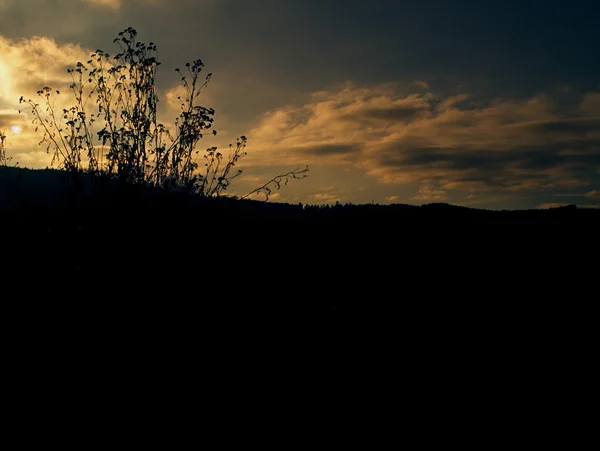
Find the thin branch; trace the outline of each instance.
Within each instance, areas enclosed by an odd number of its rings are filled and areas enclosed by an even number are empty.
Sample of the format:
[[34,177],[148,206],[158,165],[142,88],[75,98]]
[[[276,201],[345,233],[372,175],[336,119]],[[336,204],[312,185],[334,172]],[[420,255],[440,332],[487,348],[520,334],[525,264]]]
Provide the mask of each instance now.
[[273,178],[269,181],[261,186],[251,191],[247,194],[241,197],[241,199],[246,199],[250,196],[254,194],[258,194],[263,193],[267,199],[264,200],[268,200],[272,192],[273,188],[271,188],[271,185],[274,185],[276,190],[279,190],[281,188],[281,184],[287,185],[290,179],[302,179],[308,176],[309,167],[308,164],[305,168],[300,170],[299,166],[294,170],[277,176]]

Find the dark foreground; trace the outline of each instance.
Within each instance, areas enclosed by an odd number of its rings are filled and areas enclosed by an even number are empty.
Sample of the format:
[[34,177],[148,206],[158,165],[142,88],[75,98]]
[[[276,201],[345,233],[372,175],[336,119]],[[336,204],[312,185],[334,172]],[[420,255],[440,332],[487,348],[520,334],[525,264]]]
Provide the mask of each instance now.
[[194,428],[188,409],[201,408],[199,399],[217,399],[204,421],[227,432],[227,421],[247,422],[246,437],[265,427],[301,441],[316,433],[338,444],[346,439],[372,447],[385,436],[401,444],[409,434],[427,443],[521,444],[560,443],[571,445],[595,424],[592,389],[597,324],[598,282],[597,247],[600,211],[569,208],[543,211],[489,212],[442,205],[352,206],[322,208],[228,200],[192,200],[185,196],[130,188],[80,186],[75,191],[67,180],[64,187],[40,200],[22,184],[5,196],[0,215],[2,247],[2,318],[8,352],[28,367],[33,361],[36,371],[21,374],[37,387],[62,368],[77,368],[71,384],[94,383],[96,403],[116,389],[138,406],[164,403],[154,389],[165,384],[183,408],[172,419]]

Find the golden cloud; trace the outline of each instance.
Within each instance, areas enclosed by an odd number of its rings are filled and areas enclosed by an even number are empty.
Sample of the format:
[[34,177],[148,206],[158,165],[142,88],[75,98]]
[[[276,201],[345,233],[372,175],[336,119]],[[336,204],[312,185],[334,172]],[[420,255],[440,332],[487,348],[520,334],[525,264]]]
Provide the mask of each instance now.
[[267,113],[250,133],[253,147],[259,149],[257,160],[296,163],[354,165],[385,184],[417,184],[416,201],[445,201],[451,191],[462,193],[464,199],[473,199],[476,192],[513,192],[530,190],[570,189],[599,184],[597,172],[600,167],[600,93],[590,93],[585,97],[577,115],[569,115],[560,112],[547,96],[542,95],[526,99],[507,99],[491,101],[487,105],[479,106],[466,94],[443,98],[430,93],[401,95],[398,87],[390,84],[371,87],[357,87],[348,83],[336,91],[322,91],[314,94],[309,102],[303,105],[286,106]]
[[44,152],[40,152],[39,142],[42,136],[31,123],[33,116],[28,112],[25,104],[20,104],[19,100],[21,96],[40,104],[44,103],[35,93],[46,85],[62,92],[56,99],[55,107],[60,111],[73,103],[73,98],[68,88],[72,80],[67,72],[67,68],[72,67],[79,61],[88,61],[91,51],[73,44],[59,45],[54,40],[42,37],[33,37],[29,39],[11,40],[0,36],[0,104],[6,107],[0,111],[0,128],[12,127],[12,133],[7,133],[8,150],[15,156],[20,156],[21,167],[26,163],[30,167],[47,167],[50,163],[50,157]]
[[[76,104],[73,92],[70,87],[74,77],[66,71],[81,62],[86,66],[93,51],[76,45],[60,45],[52,39],[41,37],[34,37],[30,39],[12,40],[0,36],[0,106],[4,105],[10,107],[0,111],[0,130],[11,127],[15,130],[20,127],[20,133],[8,133],[8,140],[13,155],[21,155],[20,161],[27,162],[28,166],[35,168],[49,166],[52,157],[43,152],[37,152],[40,148],[39,144],[43,134],[41,127],[36,131],[36,126],[31,123],[34,117],[27,102],[29,99],[45,108],[45,99],[36,93],[45,86],[52,87],[51,100],[55,111],[59,112]],[[171,111],[159,111],[159,118],[167,127],[172,128],[174,119],[177,114],[173,114],[173,110],[179,110],[179,104],[176,104],[176,97],[180,92],[179,87],[167,92],[167,106],[171,106]],[[96,104],[92,101],[87,104],[88,110],[96,109]],[[19,99],[22,95],[25,101],[21,103]],[[86,90],[92,89],[90,84]]]

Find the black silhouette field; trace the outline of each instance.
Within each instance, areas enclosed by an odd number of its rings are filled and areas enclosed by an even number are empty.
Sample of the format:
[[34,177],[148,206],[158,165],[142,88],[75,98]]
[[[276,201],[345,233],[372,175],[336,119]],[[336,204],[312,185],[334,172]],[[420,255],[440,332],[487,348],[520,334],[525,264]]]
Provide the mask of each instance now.
[[[244,383],[287,394],[282,405],[320,406],[311,418],[317,428],[359,428],[356,438],[372,444],[374,430],[388,431],[399,424],[432,438],[430,427],[445,437],[497,437],[501,441],[525,433],[554,441],[567,439],[571,431],[584,430],[592,419],[584,414],[586,380],[590,379],[597,333],[597,270],[595,245],[600,211],[573,207],[528,211],[485,211],[446,205],[367,205],[305,206],[222,198],[203,198],[57,170],[32,170],[2,167],[0,172],[3,297],[3,321],[14,345],[43,350],[46,345],[81,353],[108,352],[126,367],[141,359],[167,359],[190,370],[181,377],[192,377],[195,359],[213,357],[229,368],[273,367],[280,377],[250,376]],[[259,404],[251,390],[239,394]]]

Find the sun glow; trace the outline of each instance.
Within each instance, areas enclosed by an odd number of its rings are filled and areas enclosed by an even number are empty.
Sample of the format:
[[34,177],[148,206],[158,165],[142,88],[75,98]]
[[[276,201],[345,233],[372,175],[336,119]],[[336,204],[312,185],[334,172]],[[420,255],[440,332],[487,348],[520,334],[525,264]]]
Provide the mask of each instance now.
[[16,125],[12,125],[10,128],[13,133],[18,134],[22,131],[21,127]]

